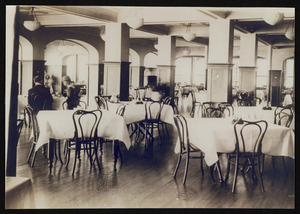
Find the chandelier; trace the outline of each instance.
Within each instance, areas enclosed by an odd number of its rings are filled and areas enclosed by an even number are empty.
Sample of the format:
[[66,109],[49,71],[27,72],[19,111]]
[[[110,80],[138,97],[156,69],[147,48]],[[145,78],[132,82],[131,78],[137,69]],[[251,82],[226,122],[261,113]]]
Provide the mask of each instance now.
[[134,9],[134,12],[129,14],[127,17],[126,21],[127,25],[133,29],[135,29],[139,28],[144,25],[144,20],[141,15],[137,10],[138,9]]
[[188,24],[186,31],[183,35],[183,38],[187,41],[191,41],[196,38],[196,34],[195,33],[191,33],[191,28],[190,30],[191,24]]
[[264,16],[264,21],[269,24],[271,25],[275,25],[281,21],[283,20],[284,16],[284,14],[279,12],[269,11],[271,12],[267,12]]
[[24,27],[29,30],[32,31],[34,31],[38,29],[41,25],[34,13],[34,7],[31,7],[30,10],[29,14],[33,20],[28,20],[23,22]]
[[[290,40],[294,40],[295,34],[294,30],[294,26],[293,22],[294,21],[290,22],[286,30],[285,36]],[[289,30],[290,26],[291,25],[292,25],[291,30]]]

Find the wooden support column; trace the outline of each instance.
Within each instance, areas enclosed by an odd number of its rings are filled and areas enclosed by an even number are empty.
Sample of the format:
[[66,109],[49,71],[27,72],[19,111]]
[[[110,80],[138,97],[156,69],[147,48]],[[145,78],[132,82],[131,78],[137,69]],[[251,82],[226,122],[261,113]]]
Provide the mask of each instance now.
[[162,36],[158,38],[158,64],[157,66],[159,71],[158,82],[161,83],[169,83],[170,89],[170,96],[174,98],[175,78],[175,63],[176,43],[176,37],[172,36]]
[[239,72],[239,89],[248,92],[253,91],[256,95],[256,75],[257,67],[256,69],[257,51],[257,35],[255,34],[242,34],[240,38],[240,51]]
[[208,68],[207,77],[207,95],[208,101],[223,102],[230,102],[232,95],[232,71],[233,37],[233,24],[232,20],[224,19],[217,19],[210,22],[210,31],[208,57],[208,63],[207,70]]
[[104,95],[120,94],[120,100],[123,101],[128,100],[129,90],[129,64],[130,66],[129,57],[129,28],[127,24],[121,23],[112,23],[106,25],[106,35],[107,37],[105,41],[105,50],[104,71]]

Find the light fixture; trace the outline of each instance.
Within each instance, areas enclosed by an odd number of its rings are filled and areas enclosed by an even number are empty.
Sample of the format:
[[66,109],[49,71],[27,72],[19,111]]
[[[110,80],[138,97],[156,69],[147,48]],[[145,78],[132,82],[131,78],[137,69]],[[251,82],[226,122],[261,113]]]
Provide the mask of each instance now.
[[268,12],[264,15],[264,21],[269,24],[271,25],[275,25],[281,21],[283,20],[284,16],[284,14],[279,12],[270,11]]
[[30,9],[30,13],[29,11],[31,18],[34,20],[28,20],[23,22],[24,27],[29,30],[32,31],[34,31],[38,29],[41,25],[34,13],[34,7],[31,7]]
[[157,51],[159,49],[159,45],[157,44],[155,44],[154,47]]
[[191,33],[191,28],[190,30],[191,24],[190,22],[187,26],[186,32],[183,34],[183,38],[187,41],[191,41],[196,38],[196,34],[195,33]]
[[65,40],[61,40],[58,46],[57,47],[60,52],[64,52],[68,50],[68,46],[66,45]]
[[[295,34],[294,30],[294,26],[293,22],[294,21],[290,22],[286,30],[285,36],[290,40],[294,40]],[[291,24],[292,26],[291,30],[289,30],[290,26]]]
[[134,9],[134,12],[129,14],[127,17],[126,21],[127,25],[133,29],[141,28],[140,27],[144,25],[144,20],[139,13],[137,9]]
[[104,29],[102,32],[101,30],[100,36],[102,40],[106,41],[106,34]]
[[189,47],[185,47],[187,48],[184,48],[183,53],[185,55],[189,55],[190,51]]

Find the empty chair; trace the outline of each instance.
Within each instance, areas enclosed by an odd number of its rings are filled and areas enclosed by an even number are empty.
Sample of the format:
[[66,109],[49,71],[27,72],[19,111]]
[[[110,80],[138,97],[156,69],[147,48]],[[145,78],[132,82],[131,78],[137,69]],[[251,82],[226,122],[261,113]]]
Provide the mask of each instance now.
[[178,155],[178,159],[176,167],[173,176],[176,177],[181,161],[182,157],[185,157],[186,159],[185,169],[183,179],[183,184],[185,184],[187,176],[189,164],[189,159],[192,158],[200,158],[201,168],[202,175],[204,175],[203,164],[203,159],[204,157],[203,152],[189,141],[189,135],[187,122],[185,118],[181,115],[178,115],[174,116],[174,119],[178,133],[180,144],[180,151]]
[[[289,106],[283,107],[280,106],[276,108],[274,112],[274,124],[281,125],[281,126],[290,127],[294,117],[294,110],[293,106]],[[288,173],[285,162],[284,156],[281,157],[282,161],[283,167],[287,177],[288,177]],[[272,162],[273,168],[275,171],[275,158],[276,157],[272,156]]]
[[166,97],[162,100],[164,104],[171,105],[173,109],[174,114],[179,114],[178,108],[176,103],[175,98],[170,97],[172,96],[168,96]]
[[148,143],[150,138],[152,140],[149,142],[153,143],[154,140],[153,131],[155,127],[158,131],[160,142],[162,142],[161,139],[160,129],[159,126],[161,123],[160,116],[161,118],[161,113],[164,103],[159,101],[153,101],[151,102],[147,102],[145,105],[145,113],[146,111],[145,119],[143,122],[143,124],[145,128],[145,147],[146,145],[146,140],[148,140]]
[[199,113],[200,107],[202,107],[202,106],[201,102],[196,101],[196,98],[195,93],[192,89],[191,92],[190,92],[192,96],[192,109],[190,113],[191,117],[194,117],[196,108],[198,105],[198,115]]
[[222,102],[219,104],[219,108],[224,112],[225,117],[229,117],[234,116],[234,106],[233,108],[232,104],[226,102]]
[[[262,142],[266,131],[268,127],[268,123],[263,120],[253,122],[242,120],[242,124],[236,123],[234,125],[235,141],[235,149],[232,153],[228,154],[227,175],[226,173],[225,183],[228,179],[230,170],[230,165],[233,164],[235,165],[233,182],[232,188],[232,192],[236,191],[235,190],[236,184],[238,174],[239,166],[243,166],[243,170],[247,166],[251,166],[252,170],[252,178],[255,183],[257,181],[257,177],[255,171],[257,169],[261,186],[261,191],[264,192],[264,187],[262,175],[261,165],[261,159],[263,156],[261,149],[262,147]],[[247,149],[250,145],[254,146],[248,150]]]
[[202,117],[207,117],[206,113],[206,109],[211,107],[214,108],[219,108],[220,103],[218,102],[203,102],[202,105]]
[[208,108],[206,108],[206,117],[211,118],[224,118],[225,116],[225,115],[222,109],[210,107]]
[[[29,154],[27,158],[27,163],[30,163],[30,158],[31,160],[31,167],[35,167],[34,166],[36,155],[35,147],[39,137],[39,128],[36,116],[36,114],[30,106],[27,106],[26,108],[26,112],[27,111],[31,121],[33,134],[33,140],[31,148]],[[60,162],[62,163],[60,151],[59,141],[55,142],[58,143],[58,150]],[[55,156],[57,159],[56,147],[56,143],[55,146]],[[43,147],[43,151],[44,149],[45,144]],[[44,154],[44,151],[43,152]]]
[[[82,109],[86,109],[87,105],[84,101],[79,101],[77,108],[80,107]],[[68,109],[68,105],[67,101],[64,101],[62,104],[63,111],[64,110],[68,110],[69,108]]]
[[[130,94],[129,93],[128,99],[125,101],[129,100],[127,101],[131,101],[134,100],[134,96]],[[116,96],[119,102],[120,100],[120,94],[116,95]]]
[[100,96],[95,96],[95,100],[98,107],[98,109],[103,109],[108,110],[108,106],[107,101],[106,99]]
[[73,122],[75,129],[74,138],[68,141],[68,158],[66,166],[67,169],[70,159],[70,151],[75,149],[74,163],[72,175],[74,175],[76,164],[76,160],[81,161],[80,151],[83,150],[87,151],[88,156],[90,163],[90,169],[94,165],[95,159],[96,161],[100,172],[100,165],[97,152],[98,148],[98,139],[97,134],[98,126],[102,116],[101,110],[88,111],[82,110],[78,110],[73,113]]
[[24,122],[25,121],[21,119],[17,119],[17,141],[19,139],[22,129]]

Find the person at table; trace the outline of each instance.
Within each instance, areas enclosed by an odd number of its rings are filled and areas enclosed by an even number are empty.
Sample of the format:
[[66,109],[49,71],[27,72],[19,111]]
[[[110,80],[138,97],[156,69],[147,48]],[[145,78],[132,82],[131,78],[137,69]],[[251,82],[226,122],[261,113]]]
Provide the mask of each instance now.
[[49,88],[46,88],[43,84],[43,77],[41,76],[35,76],[34,78],[34,82],[35,86],[28,91],[28,103],[33,109],[36,114],[41,110],[52,110],[52,107],[53,99],[51,94]]
[[66,100],[68,105],[68,109],[72,109],[78,106],[79,104],[80,98],[79,93],[80,95],[80,89],[76,88],[74,84],[75,83],[70,83],[72,82],[69,76],[68,77],[67,75],[62,78],[63,84],[66,88],[67,87],[65,96],[67,96],[67,100]]

